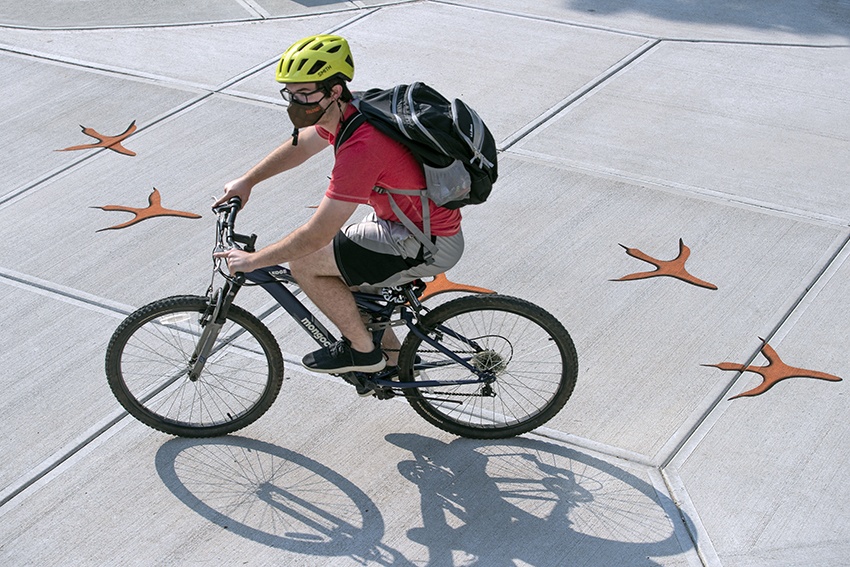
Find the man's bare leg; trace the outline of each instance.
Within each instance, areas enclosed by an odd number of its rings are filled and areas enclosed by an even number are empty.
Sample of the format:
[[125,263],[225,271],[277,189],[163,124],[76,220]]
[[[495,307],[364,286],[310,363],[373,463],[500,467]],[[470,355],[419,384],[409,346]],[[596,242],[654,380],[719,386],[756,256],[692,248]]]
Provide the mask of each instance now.
[[387,358],[387,366],[397,366],[398,364],[399,351],[401,344],[392,327],[388,327],[384,332],[381,345]]
[[[397,366],[398,362],[399,352],[401,344],[394,331],[393,327],[386,327],[382,337],[381,346],[387,359],[387,366]],[[361,313],[361,319],[366,326],[370,323],[370,319],[368,315],[364,313]],[[357,287],[352,288],[352,291],[358,291]]]
[[362,321],[351,291],[342,279],[334,258],[332,244],[329,245],[314,253],[290,263],[290,268],[299,285],[309,298],[331,321],[350,342],[353,349],[365,353],[371,352],[375,347],[371,335]]

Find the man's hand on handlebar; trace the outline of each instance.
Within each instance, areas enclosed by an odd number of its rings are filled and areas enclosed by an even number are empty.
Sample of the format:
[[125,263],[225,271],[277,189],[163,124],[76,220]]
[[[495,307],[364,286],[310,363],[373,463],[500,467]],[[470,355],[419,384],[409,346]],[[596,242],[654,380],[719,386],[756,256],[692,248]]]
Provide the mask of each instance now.
[[254,186],[242,178],[238,178],[227,183],[224,187],[225,191],[223,195],[214,202],[213,207],[214,208],[228,201],[234,197],[238,197],[241,199],[243,208],[247,203],[253,187]]
[[239,272],[246,273],[252,272],[260,266],[254,265],[254,258],[255,254],[244,251],[237,248],[213,253],[213,257],[226,260],[225,261],[232,276]]

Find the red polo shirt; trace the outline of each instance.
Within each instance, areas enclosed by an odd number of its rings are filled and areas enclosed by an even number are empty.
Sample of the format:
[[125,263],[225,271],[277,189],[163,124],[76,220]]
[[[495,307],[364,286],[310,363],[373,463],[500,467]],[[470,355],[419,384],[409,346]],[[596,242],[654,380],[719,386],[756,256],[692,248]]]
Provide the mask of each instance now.
[[[338,148],[329,186],[326,192],[328,198],[372,206],[379,218],[398,221],[390,206],[388,194],[374,192],[373,187],[404,189],[422,189],[426,187],[423,169],[407,148],[379,131],[368,123],[364,123]],[[431,232],[437,236],[452,236],[460,231],[461,211],[442,208],[429,201],[430,206]],[[422,225],[422,200],[417,196],[393,195],[394,199],[404,214],[421,229]],[[320,127],[316,127],[317,132],[333,146],[337,132],[332,133]],[[355,112],[354,106],[349,104],[344,114],[345,119]]]

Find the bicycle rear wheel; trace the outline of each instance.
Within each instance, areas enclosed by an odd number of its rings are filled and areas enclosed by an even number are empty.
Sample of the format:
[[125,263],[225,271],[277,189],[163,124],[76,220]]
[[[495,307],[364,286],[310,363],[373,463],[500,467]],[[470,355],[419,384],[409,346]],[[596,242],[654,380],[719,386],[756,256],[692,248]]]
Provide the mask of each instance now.
[[[476,368],[490,371],[497,379],[490,385],[481,383],[412,389],[407,390],[409,404],[428,422],[448,432],[470,438],[505,438],[525,433],[545,423],[560,411],[571,395],[577,379],[578,365],[576,351],[571,337],[557,319],[541,308],[521,299],[496,295],[478,295],[459,298],[439,306],[423,317],[419,324],[421,330]],[[403,343],[399,357],[400,381],[433,381],[476,380],[476,374],[410,332]]]
[[190,361],[204,329],[199,320],[208,305],[208,298],[196,296],[176,296],[156,301],[135,311],[122,322],[111,338],[106,354],[106,372],[109,385],[117,399],[128,412],[146,425],[170,434],[188,437],[207,437],[227,434],[247,426],[267,411],[279,393],[283,378],[283,360],[278,344],[268,329],[256,317],[235,305],[231,307],[199,377],[193,381],[189,376]]

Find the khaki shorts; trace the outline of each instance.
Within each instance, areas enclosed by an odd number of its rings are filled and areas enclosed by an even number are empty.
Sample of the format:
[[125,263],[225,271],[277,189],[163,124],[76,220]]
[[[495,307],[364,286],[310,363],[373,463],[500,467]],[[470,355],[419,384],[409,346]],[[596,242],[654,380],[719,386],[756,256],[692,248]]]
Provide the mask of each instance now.
[[374,213],[370,213],[362,222],[345,227],[333,240],[336,263],[345,281],[349,286],[388,287],[400,285],[420,278],[435,276],[453,267],[461,257],[464,247],[463,232],[447,237],[435,236],[431,238],[439,250],[434,257],[435,263],[425,265],[423,248],[417,239],[400,223],[378,218]]

